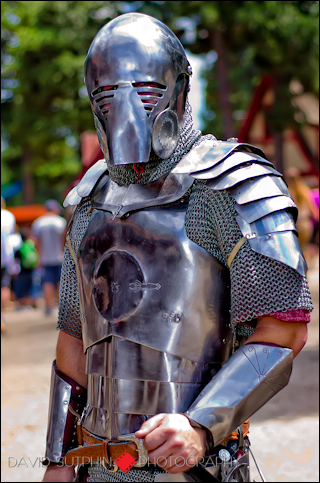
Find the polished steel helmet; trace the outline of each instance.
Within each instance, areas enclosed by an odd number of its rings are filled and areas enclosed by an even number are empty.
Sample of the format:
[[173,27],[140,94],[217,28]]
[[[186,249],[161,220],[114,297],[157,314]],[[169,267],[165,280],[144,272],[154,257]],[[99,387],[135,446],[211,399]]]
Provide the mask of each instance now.
[[85,63],[85,80],[102,151],[112,165],[139,163],[148,163],[151,147],[160,158],[165,159],[171,156],[178,142],[180,129],[183,121],[191,68],[181,43],[169,28],[157,19],[141,13],[128,13],[111,20],[98,32],[89,49]]

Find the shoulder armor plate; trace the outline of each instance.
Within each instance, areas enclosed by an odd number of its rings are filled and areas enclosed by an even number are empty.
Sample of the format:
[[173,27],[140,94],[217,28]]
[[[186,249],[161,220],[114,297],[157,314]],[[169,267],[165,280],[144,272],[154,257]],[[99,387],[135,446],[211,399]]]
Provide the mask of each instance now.
[[[274,196],[270,198],[264,198],[254,201],[242,204],[235,204],[235,209],[240,216],[248,223],[252,223],[262,218],[271,213],[281,210],[289,209],[293,216],[295,223],[297,220],[298,210],[292,198],[288,195],[280,195],[278,196]],[[264,179],[266,182],[267,180],[265,177]]]
[[259,178],[248,179],[242,184],[240,184],[231,189],[230,192],[236,202],[240,205],[254,201],[269,198],[276,196],[285,195],[291,197],[290,193],[285,182],[282,178],[274,176],[264,176]]
[[243,167],[247,165],[256,162],[263,166],[264,165],[269,166],[273,169],[273,164],[267,160],[257,155],[238,151],[233,153],[223,160],[223,162],[216,163],[213,167],[200,172],[192,172],[191,174],[194,178],[199,179],[211,179],[215,178],[224,173],[236,167],[241,166]]
[[256,221],[251,223],[247,223],[242,217],[238,215],[236,219],[243,235],[249,239],[253,238],[270,233],[289,230],[293,231],[298,235],[294,221],[291,214],[284,210],[273,212],[261,218]]
[[282,231],[284,232],[271,233],[253,238],[248,240],[251,247],[256,252],[285,264],[296,270],[300,275],[304,276],[307,270],[307,266],[297,237],[293,231]]
[[238,214],[236,219],[243,236],[247,238],[250,245],[254,251],[290,266],[304,276],[307,268],[297,236],[296,222],[298,211],[281,173],[274,169],[273,164],[266,159],[262,151],[249,145],[236,143],[213,141],[206,141],[195,148],[182,159],[173,172],[188,173],[193,179],[206,180],[207,187],[213,190],[228,190],[235,201],[235,209]]
[[[245,166],[237,166],[234,170],[224,173],[216,178],[207,180],[207,186],[215,190],[224,190],[230,188],[243,181],[254,178],[272,174],[280,177],[282,176],[279,172],[272,168],[268,166],[263,166],[256,163]],[[237,157],[237,154],[232,155]]]
[[173,173],[180,174],[189,174],[209,169],[222,161],[234,151],[240,151],[254,154],[259,156],[265,158],[264,154],[258,147],[243,143],[237,143],[218,141],[206,140],[194,148],[185,156],[181,160],[172,171]]
[[99,179],[103,173],[107,172],[107,165],[104,159],[98,161],[88,170],[86,172],[78,184],[68,194],[63,202],[63,206],[66,207],[69,205],[74,205],[78,204],[81,200],[81,198],[88,196],[92,191],[96,183]]

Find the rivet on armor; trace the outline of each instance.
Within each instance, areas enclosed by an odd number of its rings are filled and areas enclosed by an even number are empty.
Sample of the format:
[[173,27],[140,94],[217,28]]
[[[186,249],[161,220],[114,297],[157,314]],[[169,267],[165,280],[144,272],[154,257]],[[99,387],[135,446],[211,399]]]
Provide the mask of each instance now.
[[64,405],[68,405],[68,401],[64,401],[64,403],[63,401]]
[[63,424],[64,424],[64,420],[62,419],[60,419],[60,423]]
[[226,339],[223,339],[223,340],[224,345],[227,341]]
[[58,437],[58,442],[61,442],[62,440],[61,436],[59,439]]
[[162,317],[168,321],[166,322],[176,322],[176,323],[180,322],[183,315],[181,312],[176,313],[172,312],[170,315],[166,313],[164,313],[163,312]]
[[76,386],[76,390],[79,391],[80,389],[80,387],[78,386]]

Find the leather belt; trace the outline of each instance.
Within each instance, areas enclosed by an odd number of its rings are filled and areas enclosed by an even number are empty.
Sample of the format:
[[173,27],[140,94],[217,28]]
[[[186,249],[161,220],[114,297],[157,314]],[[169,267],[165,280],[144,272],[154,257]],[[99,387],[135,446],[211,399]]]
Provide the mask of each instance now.
[[146,465],[148,461],[148,453],[143,444],[143,439],[136,438],[135,434],[133,433],[126,435],[120,435],[117,440],[102,439],[92,434],[83,427],[82,428],[82,439],[88,446],[80,446],[68,452],[64,458],[64,463],[68,465],[73,465],[86,464],[95,461],[99,461],[103,464],[104,460],[109,465],[114,465],[114,463],[125,451],[131,455],[136,460],[135,467],[142,467]]
[[[100,461],[103,465],[104,461],[109,465],[114,465],[116,470],[118,466],[113,463],[126,451],[136,460],[135,467],[142,467],[146,465],[148,461],[148,453],[143,444],[143,439],[136,438],[134,433],[126,435],[120,435],[117,440],[112,440],[104,439],[94,435],[83,427],[78,428],[78,438],[80,446],[68,452],[64,458],[64,464],[76,466],[76,465],[90,463],[94,461]],[[235,440],[239,438],[238,431],[235,430],[223,441],[219,444],[225,444],[231,440]],[[248,434],[249,430],[249,418],[241,425],[242,429],[242,438]],[[83,441],[88,446],[82,446]]]

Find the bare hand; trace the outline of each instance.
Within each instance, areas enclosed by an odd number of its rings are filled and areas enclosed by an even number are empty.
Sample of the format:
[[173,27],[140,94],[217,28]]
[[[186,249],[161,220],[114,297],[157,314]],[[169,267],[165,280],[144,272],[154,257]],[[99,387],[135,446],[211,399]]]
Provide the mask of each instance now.
[[74,467],[57,464],[50,464],[47,468],[42,481],[45,482],[73,482],[74,480],[75,473],[74,471]]
[[183,472],[188,470],[196,464],[200,462],[206,451],[206,431],[200,428],[196,428],[192,427],[187,417],[181,414],[173,414],[161,413],[154,416],[142,424],[141,428],[134,434],[139,438],[144,438],[144,445],[149,454],[150,461],[169,473],[173,474]]

